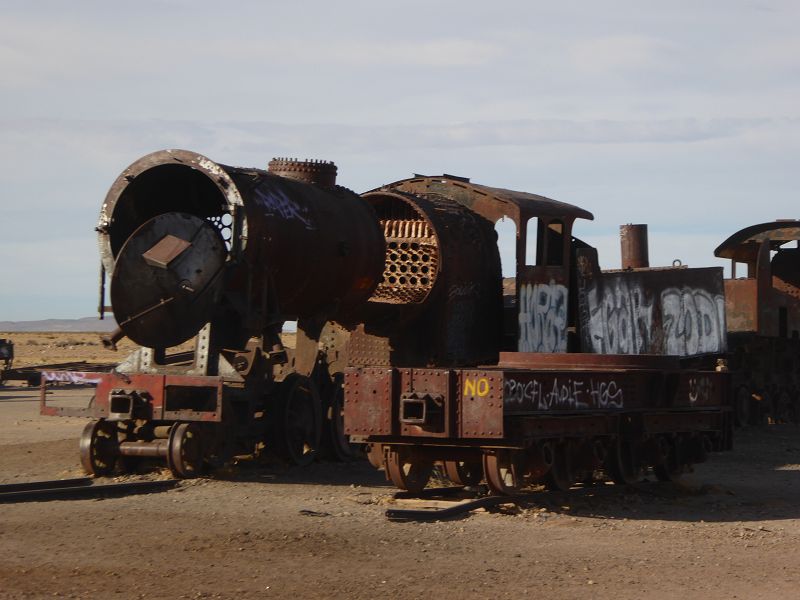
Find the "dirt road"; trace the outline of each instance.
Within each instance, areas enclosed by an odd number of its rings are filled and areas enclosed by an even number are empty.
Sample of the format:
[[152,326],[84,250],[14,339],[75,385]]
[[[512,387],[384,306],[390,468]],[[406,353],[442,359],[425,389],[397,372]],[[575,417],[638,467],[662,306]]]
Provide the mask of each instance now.
[[[800,431],[794,426],[777,426],[739,434],[735,452],[714,456],[687,478],[686,487],[645,482],[636,492],[607,484],[560,494],[543,494],[522,509],[509,506],[495,512],[475,513],[463,519],[436,523],[392,523],[383,516],[393,492],[369,465],[322,463],[306,469],[247,465],[211,479],[190,481],[169,492],[103,500],[58,501],[0,506],[0,598],[84,597],[89,598],[516,598],[794,598],[800,595]],[[80,475],[76,442],[84,421],[38,417],[35,389],[0,387],[0,483]]]

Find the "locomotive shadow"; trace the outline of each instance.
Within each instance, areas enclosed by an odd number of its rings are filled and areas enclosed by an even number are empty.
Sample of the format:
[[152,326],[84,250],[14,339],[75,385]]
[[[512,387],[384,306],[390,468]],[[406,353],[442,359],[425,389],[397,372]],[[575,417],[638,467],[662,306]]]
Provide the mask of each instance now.
[[590,518],[645,520],[726,522],[800,519],[800,428],[793,425],[775,425],[756,429],[737,430],[735,449],[728,453],[712,454],[708,462],[696,466],[694,472],[686,475],[677,483],[658,482],[651,474],[634,487],[600,484],[573,489],[567,493],[543,493],[541,497],[523,504],[523,508],[545,507],[549,511]]
[[229,468],[218,469],[212,473],[212,478],[218,480],[248,482],[271,484],[324,485],[350,487],[381,488],[394,489],[387,481],[384,473],[373,468],[366,459],[347,462],[340,462],[321,460],[305,466],[294,466],[275,461],[264,462],[256,461],[248,461]]
[[23,401],[36,402],[38,403],[40,399],[39,394],[40,393],[39,388],[25,385],[10,385],[6,383],[0,385],[0,402],[18,402]]

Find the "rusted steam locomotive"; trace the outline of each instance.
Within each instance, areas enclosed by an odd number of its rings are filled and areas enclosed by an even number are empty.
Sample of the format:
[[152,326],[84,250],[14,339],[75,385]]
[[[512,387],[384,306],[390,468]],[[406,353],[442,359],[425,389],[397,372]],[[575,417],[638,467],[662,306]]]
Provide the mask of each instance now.
[[[321,332],[328,321],[354,328],[354,313],[374,292],[382,275],[385,240],[372,208],[356,194],[335,184],[336,166],[329,162],[274,159],[267,170],[226,167],[192,152],[176,150],[151,153],[132,164],[115,181],[103,202],[97,229],[102,264],[100,313],[106,312],[106,278],[110,278],[111,307],[120,328],[105,341],[112,348],[126,335],[140,347],[110,373],[71,373],[68,379],[96,384],[95,400],[88,408],[78,409],[48,404],[43,387],[41,412],[52,415],[81,415],[95,417],[84,429],[80,448],[82,464],[89,474],[107,475],[118,466],[130,470],[143,458],[163,458],[177,477],[198,475],[206,462],[268,449],[300,465],[314,459],[326,421],[333,451],[346,458],[350,450],[341,429],[341,378],[335,348],[321,357],[318,349]],[[279,335],[286,320],[298,320],[296,349],[286,348]],[[47,374],[59,381],[60,373]]]
[[[98,385],[93,406],[77,413],[93,416],[81,439],[81,459],[87,472],[106,475],[118,465],[128,469],[141,457],[163,458],[177,476],[195,476],[206,462],[268,448],[300,464],[313,458],[324,420],[340,454],[347,454],[348,440],[369,445],[371,458],[398,487],[416,491],[425,486],[434,463],[442,463],[453,482],[468,484],[484,479],[493,491],[506,494],[536,480],[563,490],[592,470],[603,469],[617,481],[631,481],[648,465],[662,478],[671,478],[712,451],[730,448],[732,423],[728,373],[712,360],[726,349],[722,269],[632,269],[601,273],[595,250],[571,235],[574,220],[593,218],[586,210],[539,196],[476,184],[448,175],[401,180],[359,196],[336,184],[333,163],[273,159],[268,171],[228,167],[188,151],[162,151],[143,157],[118,176],[103,204],[98,229],[102,262],[101,311],[106,311],[104,283],[110,275],[110,299],[120,330],[107,340],[111,347],[125,335],[141,347],[109,374],[86,374]],[[495,222],[506,216],[516,225],[516,279],[504,292]],[[279,334],[286,320],[298,320],[296,349],[284,347]],[[73,410],[47,405],[43,391],[44,414],[77,414]],[[174,350],[193,339],[188,353]]]
[[725,281],[725,289],[730,365],[733,375],[735,416],[739,425],[758,424],[769,418],[775,421],[797,422],[800,417],[800,252],[797,245],[800,240],[800,220],[779,220],[747,227],[732,235],[715,250],[715,256],[731,259],[731,278]]
[[[720,357],[726,348],[725,303],[721,268],[647,268],[639,262],[617,272],[600,272],[596,251],[572,236],[573,222],[593,216],[579,208],[535,195],[473,184],[465,179],[443,176],[406,179],[362,195],[375,206],[387,237],[388,251],[383,283],[399,297],[409,285],[397,276],[423,264],[403,248],[423,247],[431,262],[441,265],[424,296],[397,307],[398,311],[418,310],[414,319],[401,312],[389,321],[370,316],[350,337],[350,364],[345,377],[345,432],[371,445],[370,459],[400,488],[416,491],[425,486],[435,462],[442,463],[451,480],[466,485],[483,479],[495,493],[509,493],[538,480],[562,490],[600,468],[618,482],[631,482],[649,465],[661,479],[671,479],[711,451],[731,448],[732,418],[729,403],[729,376]],[[504,216],[516,224],[516,284],[503,296],[493,225]]]

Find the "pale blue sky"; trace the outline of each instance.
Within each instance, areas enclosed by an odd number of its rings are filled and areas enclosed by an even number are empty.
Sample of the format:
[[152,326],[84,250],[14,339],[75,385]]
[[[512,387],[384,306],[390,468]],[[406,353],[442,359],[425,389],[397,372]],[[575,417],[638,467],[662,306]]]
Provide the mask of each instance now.
[[694,266],[718,265],[711,252],[726,236],[751,223],[799,216],[794,200],[800,181],[800,3],[771,1],[641,2],[435,2],[235,2],[168,0],[136,2],[0,0],[0,321],[87,316],[95,309],[98,263],[94,228],[101,201],[114,178],[140,155],[163,148],[187,148],[229,165],[264,166],[273,155],[332,159],[339,165],[339,182],[360,192],[416,173],[453,173],[482,183],[539,193],[592,210],[597,220],[578,223],[575,234],[599,246],[604,266],[618,266],[617,226],[625,222],[650,223],[651,263],[664,265],[676,258]]

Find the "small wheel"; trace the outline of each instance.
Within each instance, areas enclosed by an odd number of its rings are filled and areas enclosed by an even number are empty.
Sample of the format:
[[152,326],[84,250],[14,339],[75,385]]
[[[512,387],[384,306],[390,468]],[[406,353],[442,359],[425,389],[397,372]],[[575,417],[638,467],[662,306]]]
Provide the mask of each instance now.
[[545,484],[547,488],[552,491],[568,491],[576,481],[576,475],[573,467],[572,444],[568,442],[562,442],[555,445],[553,463],[545,478]]
[[658,480],[662,482],[677,482],[681,477],[685,470],[685,465],[680,461],[678,456],[679,452],[678,446],[679,442],[675,441],[668,442],[669,450],[666,454],[665,458],[660,463],[653,466],[653,472]]
[[512,495],[518,492],[524,485],[525,465],[524,454],[520,451],[501,449],[484,452],[482,461],[485,479],[489,488],[493,493],[501,495]]
[[737,426],[744,427],[750,424],[752,395],[748,387],[744,385],[742,385],[737,388],[734,398],[734,413]]
[[119,455],[119,444],[117,428],[116,424],[102,419],[88,423],[81,434],[80,443],[80,459],[85,472],[90,475],[97,476],[107,476],[112,474]]
[[793,412],[794,404],[792,396],[786,388],[780,390],[778,396],[777,405],[775,413],[775,420],[779,423],[787,423],[794,422],[794,417]]
[[629,440],[618,439],[614,445],[612,451],[606,458],[605,464],[607,473],[614,483],[621,485],[631,485],[639,481],[642,475],[642,469],[635,444]]
[[422,461],[418,460],[412,461],[406,458],[406,452],[402,450],[389,449],[386,453],[384,466],[388,477],[397,488],[408,491],[412,493],[419,493],[424,489],[429,479],[433,469],[433,463],[429,461]]
[[369,443],[365,445],[365,449],[368,461],[374,468],[381,469],[385,467],[385,462],[383,450],[383,445],[376,443]]
[[204,452],[201,433],[198,426],[193,423],[176,423],[171,427],[168,441],[167,462],[172,473],[178,478],[192,478],[197,476],[202,472],[204,457]]
[[283,458],[299,466],[308,465],[314,460],[319,449],[322,429],[321,405],[316,386],[308,377],[292,374],[281,383],[281,390],[276,399],[277,403],[273,425],[273,438],[275,451]]
[[474,486],[480,483],[483,476],[482,463],[475,461],[444,461],[444,467],[446,475],[454,484],[464,486]]
[[337,375],[334,381],[334,389],[331,395],[329,407],[328,434],[330,446],[336,459],[345,462],[355,460],[364,456],[363,444],[356,444],[350,443],[349,437],[344,433],[344,399],[343,380],[341,376]]

